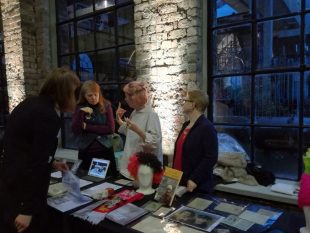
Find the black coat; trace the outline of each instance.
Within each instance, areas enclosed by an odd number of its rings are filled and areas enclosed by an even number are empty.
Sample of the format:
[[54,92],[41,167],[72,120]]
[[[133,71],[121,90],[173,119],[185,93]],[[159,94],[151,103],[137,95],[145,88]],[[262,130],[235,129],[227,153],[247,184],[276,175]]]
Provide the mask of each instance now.
[[[182,156],[182,168],[183,174],[181,184],[187,187],[187,181],[190,180],[194,181],[197,185],[197,190],[200,191],[210,193],[213,189],[213,168],[217,162],[218,156],[218,144],[217,133],[214,127],[210,121],[203,115],[201,115],[194,124],[187,135],[183,145]],[[183,125],[178,137],[179,138],[182,133],[187,126],[191,122],[187,121]]]
[[46,209],[46,201],[51,169],[51,165],[57,146],[57,135],[61,125],[60,119],[54,108],[53,102],[47,97],[40,96],[38,97],[30,97],[19,104],[11,113],[5,134],[4,143],[4,165],[1,172],[0,185],[0,205],[3,209],[1,210],[14,216],[18,214],[36,215]]

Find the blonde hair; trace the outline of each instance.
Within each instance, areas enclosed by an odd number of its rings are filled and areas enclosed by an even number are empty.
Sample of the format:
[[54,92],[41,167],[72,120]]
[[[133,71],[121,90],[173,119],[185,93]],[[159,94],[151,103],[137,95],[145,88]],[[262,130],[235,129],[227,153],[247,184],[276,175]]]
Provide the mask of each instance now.
[[128,96],[136,95],[138,96],[137,100],[137,104],[141,106],[146,104],[148,100],[148,96],[147,87],[146,83],[145,83],[141,81],[133,81],[131,82],[130,82],[124,86],[123,90]]
[[195,106],[198,111],[203,112],[205,111],[209,104],[209,96],[205,93],[199,90],[192,90],[187,92],[189,99],[195,103]]
[[99,100],[98,104],[99,106],[99,111],[102,113],[106,112],[106,103],[109,103],[109,101],[108,101],[103,97],[100,86],[94,81],[92,80],[88,80],[83,83],[79,94],[78,104],[82,105],[83,104],[88,103],[85,97],[87,91],[90,91],[99,93]]
[[75,90],[79,87],[80,83],[79,79],[74,72],[67,68],[62,67],[60,68],[56,68],[47,74],[47,79],[43,84],[38,95],[43,96],[49,96],[53,100],[55,105],[57,104],[61,112],[73,108],[76,104]]

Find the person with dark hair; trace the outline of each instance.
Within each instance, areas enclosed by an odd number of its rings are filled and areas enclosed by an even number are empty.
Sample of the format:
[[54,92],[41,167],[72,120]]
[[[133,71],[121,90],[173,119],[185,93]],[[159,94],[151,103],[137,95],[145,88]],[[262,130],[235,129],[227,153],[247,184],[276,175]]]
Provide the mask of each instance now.
[[117,175],[116,164],[112,142],[112,135],[115,130],[115,125],[111,103],[103,97],[100,87],[95,81],[91,80],[84,82],[81,88],[78,101],[78,106],[72,118],[72,129],[75,134],[80,137],[78,158],[82,160],[81,169],[88,170],[90,166],[92,158],[102,158],[110,161],[110,167],[108,173],[115,176]]
[[208,95],[199,90],[188,91],[187,95],[183,101],[183,112],[189,120],[184,123],[178,136],[175,145],[175,149],[173,163],[173,168],[183,171],[183,176],[180,184],[186,186],[188,191],[192,192],[197,189],[201,192],[208,193],[213,190],[213,170],[218,158],[218,142],[216,130],[211,122],[204,116],[204,112],[209,103]]
[[47,193],[50,179],[51,167],[61,171],[68,171],[68,166],[64,163],[58,162],[54,160],[54,156],[57,146],[57,136],[61,126],[60,112],[73,112],[76,106],[75,101],[75,90],[80,85],[80,81],[74,72],[64,68],[56,68],[48,75],[39,93],[40,95],[27,98],[14,108],[10,116],[5,133],[4,142],[3,166],[0,177],[0,232],[10,233],[17,232],[38,233],[45,232],[47,220],[46,216],[47,212]]

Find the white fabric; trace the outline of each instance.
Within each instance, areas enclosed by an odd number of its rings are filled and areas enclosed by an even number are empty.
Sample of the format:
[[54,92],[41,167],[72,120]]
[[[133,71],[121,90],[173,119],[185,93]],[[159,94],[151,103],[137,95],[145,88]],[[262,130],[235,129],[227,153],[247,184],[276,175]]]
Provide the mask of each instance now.
[[[161,128],[159,118],[157,114],[152,109],[150,105],[146,105],[146,107],[140,110],[134,110],[129,119],[139,126],[145,132],[146,138],[145,143],[151,144],[156,146],[154,153],[161,162],[163,161],[162,148],[162,141]],[[142,151],[142,144],[144,143],[141,137],[133,131],[126,128],[126,124],[122,124],[117,132],[124,134],[126,137],[124,152],[120,162],[120,173],[129,179],[130,177],[129,173],[127,169],[129,157],[134,154]]]

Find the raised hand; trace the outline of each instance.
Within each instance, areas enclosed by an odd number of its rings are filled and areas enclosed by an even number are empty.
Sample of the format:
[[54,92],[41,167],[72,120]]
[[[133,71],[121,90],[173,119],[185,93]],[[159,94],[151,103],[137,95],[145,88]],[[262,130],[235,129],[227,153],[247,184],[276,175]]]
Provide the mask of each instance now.
[[80,108],[80,110],[86,112],[84,113],[92,114],[93,113],[93,109],[89,107],[82,107],[84,108]]
[[118,123],[119,125],[120,123],[120,125],[124,123],[124,121],[122,120],[124,113],[125,115],[126,110],[122,108],[121,109],[121,104],[119,101],[118,107],[116,111],[116,119]]

